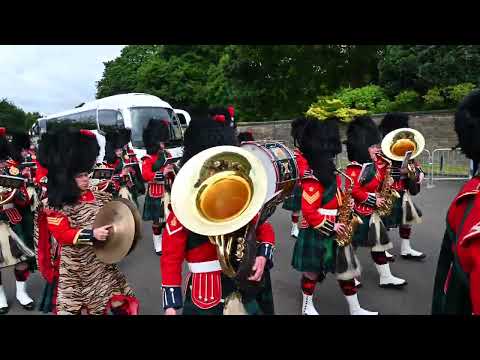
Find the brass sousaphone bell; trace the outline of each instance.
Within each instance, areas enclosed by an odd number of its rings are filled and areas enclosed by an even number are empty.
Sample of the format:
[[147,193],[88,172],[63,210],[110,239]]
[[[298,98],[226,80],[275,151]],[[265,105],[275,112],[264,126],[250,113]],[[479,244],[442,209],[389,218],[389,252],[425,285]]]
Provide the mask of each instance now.
[[209,237],[210,241],[216,246],[218,256],[223,273],[230,278],[245,282],[249,275],[256,256],[255,224],[251,222],[263,207],[267,194],[267,174],[260,160],[249,152],[239,147],[231,146],[218,146],[203,151],[193,157],[183,165],[176,177],[172,187],[171,196],[171,202],[173,210],[180,223],[192,232]]
[[138,210],[130,201],[123,199],[116,199],[104,205],[97,214],[93,225],[93,229],[111,224],[112,226],[109,230],[109,235],[106,241],[102,242],[98,241],[94,243],[94,251],[101,262],[108,264],[119,263],[122,259],[132,252],[141,236],[141,227],[142,223],[140,214]]
[[390,159],[396,161],[404,161],[407,153],[411,152],[410,159],[413,159],[421,154],[425,147],[425,139],[419,131],[409,128],[400,128],[389,133],[383,138],[381,146],[383,154]]

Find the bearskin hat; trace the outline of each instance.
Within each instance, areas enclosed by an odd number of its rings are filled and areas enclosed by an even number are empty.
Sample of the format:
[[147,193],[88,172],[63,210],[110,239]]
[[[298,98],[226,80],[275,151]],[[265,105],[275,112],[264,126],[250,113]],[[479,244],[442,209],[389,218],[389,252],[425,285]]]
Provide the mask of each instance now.
[[303,134],[300,140],[300,150],[303,154],[314,174],[324,186],[330,185],[335,179],[334,171],[335,169],[334,156],[342,152],[342,145],[340,139],[340,134],[337,119],[331,119],[322,121],[314,119],[308,121],[304,129]]
[[144,145],[149,155],[155,154],[159,151],[161,142],[168,142],[170,139],[170,124],[169,120],[163,119],[157,119],[153,118],[149,120],[149,121],[143,132],[143,139]]
[[246,141],[254,141],[253,133],[250,131],[246,131],[244,132],[240,132],[238,135],[238,139],[240,143]]
[[294,142],[294,146],[300,146],[300,141],[302,137],[304,129],[309,120],[309,119],[302,117],[303,118],[298,118],[292,121],[291,126],[291,130],[290,134],[292,137]]
[[347,139],[346,143],[347,149],[347,153],[349,161],[355,161],[362,164],[371,161],[368,151],[368,148],[373,145],[381,143],[381,135],[374,121],[369,116],[361,116],[355,118],[349,125],[347,131]]
[[390,132],[400,128],[405,128],[409,127],[409,115],[405,113],[399,112],[390,112],[392,113],[387,113],[383,119],[378,127],[383,137]]
[[465,155],[476,163],[480,162],[480,90],[475,90],[462,100],[455,114],[455,130],[457,134],[460,148]]
[[100,149],[95,134],[89,130],[71,129],[62,129],[55,132],[44,134],[41,139],[39,146],[39,163],[48,170],[48,199],[49,205],[55,208],[60,208],[65,205],[74,204],[78,199],[80,195],[80,190],[76,184],[75,179],[76,175],[83,172],[90,172],[94,166]]
[[238,146],[239,142],[234,129],[226,124],[223,118],[205,117],[207,118],[193,118],[184,134],[184,150],[183,157],[181,161],[181,165],[185,164],[193,156],[202,151],[212,147],[225,145]]
[[10,151],[9,144],[8,140],[6,136],[6,128],[2,127],[0,127],[0,160],[7,160],[10,156]]
[[11,137],[10,148],[10,157],[18,162],[22,162],[22,156],[21,154],[22,150],[30,148],[31,142],[28,133],[16,130],[8,132]]
[[233,127],[234,125],[232,117],[231,112],[229,109],[221,107],[217,107],[213,108],[208,109],[208,115],[214,120],[218,122],[222,123],[222,121],[225,126]]
[[106,140],[105,151],[105,160],[109,163],[114,163],[116,155],[114,150],[122,148],[129,143],[131,134],[131,129],[118,129],[113,131],[108,131],[105,136]]

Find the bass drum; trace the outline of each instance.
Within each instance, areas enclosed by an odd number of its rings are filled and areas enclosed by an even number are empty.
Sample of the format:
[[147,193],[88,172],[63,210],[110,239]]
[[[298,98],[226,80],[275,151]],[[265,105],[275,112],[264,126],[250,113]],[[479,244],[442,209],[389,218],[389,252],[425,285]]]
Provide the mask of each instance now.
[[268,180],[267,195],[267,199],[271,199],[277,192],[281,191],[281,194],[277,201],[281,202],[285,198],[291,195],[295,185],[298,180],[299,173],[294,154],[290,149],[280,142],[270,141],[250,141],[241,143],[241,147],[250,152],[261,160],[267,173]]

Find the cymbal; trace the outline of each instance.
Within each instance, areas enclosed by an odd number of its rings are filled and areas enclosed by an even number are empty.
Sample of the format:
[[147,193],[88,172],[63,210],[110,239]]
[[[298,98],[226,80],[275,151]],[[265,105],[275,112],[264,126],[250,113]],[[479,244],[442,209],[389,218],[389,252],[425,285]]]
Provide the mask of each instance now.
[[142,218],[139,211],[135,205],[130,201],[126,199],[122,198],[117,199],[126,204],[130,209],[134,217],[135,225],[135,234],[133,243],[127,255],[131,253],[134,249],[136,246],[139,239],[142,238]]
[[132,247],[135,239],[135,218],[129,206],[122,201],[114,200],[104,205],[97,214],[93,225],[93,229],[108,225],[113,225],[109,230],[109,234],[105,242],[97,241],[94,244],[94,250],[98,258],[103,262],[107,264],[112,264],[117,263],[127,255]]

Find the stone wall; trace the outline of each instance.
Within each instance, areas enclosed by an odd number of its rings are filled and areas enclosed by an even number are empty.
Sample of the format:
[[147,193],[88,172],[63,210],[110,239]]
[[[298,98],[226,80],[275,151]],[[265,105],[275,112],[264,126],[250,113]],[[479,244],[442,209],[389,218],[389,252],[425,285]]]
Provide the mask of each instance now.
[[[409,125],[423,134],[426,141],[426,149],[431,151],[438,148],[449,148],[457,145],[457,138],[454,129],[454,116],[453,112],[439,111],[433,112],[423,112],[409,113],[410,117]],[[280,140],[286,142],[290,148],[293,144],[290,135],[290,124],[291,120],[281,120],[269,122],[247,122],[238,124],[238,131],[244,131],[249,130],[253,132],[255,139],[260,140]],[[342,124],[341,129],[342,141],[347,136],[345,134],[347,126]],[[378,125],[384,114],[371,116]]]

